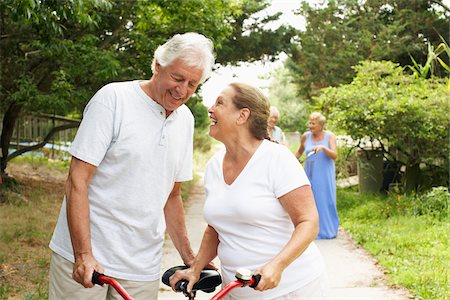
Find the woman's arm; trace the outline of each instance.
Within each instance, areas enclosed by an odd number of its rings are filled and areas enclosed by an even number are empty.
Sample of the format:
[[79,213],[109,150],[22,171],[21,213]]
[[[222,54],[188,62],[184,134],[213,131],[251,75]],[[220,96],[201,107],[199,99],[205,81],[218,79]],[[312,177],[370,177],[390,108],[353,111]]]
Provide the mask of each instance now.
[[305,133],[301,136],[300,140],[300,144],[299,148],[295,154],[295,156],[298,160],[300,158],[303,153],[305,149],[304,145],[306,140],[306,133]]
[[192,264],[189,269],[176,271],[170,279],[170,283],[173,290],[175,291],[175,285],[178,281],[182,280],[186,280],[189,282],[187,288],[187,292],[190,293],[194,284],[198,281],[201,272],[217,255],[217,250],[219,242],[218,235],[214,228],[208,225],[205,230],[199,251]]
[[281,278],[282,273],[286,267],[302,254],[309,245],[316,237],[318,233],[318,214],[311,188],[308,184],[294,190],[286,194],[279,198],[280,202],[289,215],[295,227],[295,229],[289,241],[277,255],[267,263],[256,271],[255,274],[261,274],[261,281],[255,289],[260,290],[265,290],[273,288],[277,286]]

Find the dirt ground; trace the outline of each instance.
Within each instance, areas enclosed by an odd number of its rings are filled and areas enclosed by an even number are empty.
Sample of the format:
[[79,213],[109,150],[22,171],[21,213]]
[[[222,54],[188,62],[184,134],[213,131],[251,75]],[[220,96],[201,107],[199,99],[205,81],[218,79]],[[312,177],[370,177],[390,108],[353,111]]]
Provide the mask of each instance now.
[[7,173],[18,182],[11,190],[1,189],[0,196],[0,299],[47,299],[47,292],[48,272],[50,257],[50,252],[48,245],[59,212],[62,199],[66,173],[42,166],[38,167],[27,164],[14,164],[8,164]]

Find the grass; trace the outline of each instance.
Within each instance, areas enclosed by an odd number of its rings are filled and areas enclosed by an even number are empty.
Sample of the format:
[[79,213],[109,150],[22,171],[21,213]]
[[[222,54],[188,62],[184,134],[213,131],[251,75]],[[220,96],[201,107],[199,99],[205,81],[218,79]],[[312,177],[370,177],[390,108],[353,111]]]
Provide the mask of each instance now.
[[[357,192],[346,190],[338,190],[338,209],[342,226],[351,233],[353,240],[361,245],[373,255],[387,271],[388,279],[392,285],[401,285],[407,288],[412,294],[420,299],[449,299],[450,291],[450,253],[449,249],[450,231],[450,224],[448,216],[448,204],[438,215],[436,211],[420,209],[425,205],[423,200],[426,196],[413,196],[390,195],[385,197],[372,195],[361,195]],[[448,201],[448,194],[441,194],[441,204]]]
[[[448,267],[450,263],[450,227],[448,208],[448,195],[439,190],[432,191],[428,195],[410,196],[394,195],[384,196],[362,195],[352,190],[338,190],[338,210],[343,227],[351,233],[353,239],[374,255],[387,271],[388,279],[392,285],[403,285],[419,299],[447,299],[450,294],[450,277]],[[48,244],[59,213],[63,192],[64,179],[67,173],[67,165],[30,158],[14,159],[7,169],[13,175],[18,174],[16,186],[11,190],[1,190],[0,213],[0,299],[47,299],[48,273],[50,254]],[[211,156],[212,152],[204,154],[194,153],[195,172],[203,172],[205,164]],[[185,200],[190,188],[189,184],[184,184],[183,192]]]
[[0,299],[8,299],[14,297],[21,299],[47,299],[47,281],[50,256],[48,245],[58,215],[63,193],[63,183],[57,183],[24,178],[19,180],[20,184],[16,184],[13,191],[0,191],[4,202],[0,203]]
[[[16,179],[11,189],[0,189],[0,299],[25,299],[29,300],[48,299],[48,273],[51,254],[48,245],[59,214],[63,196],[64,181],[67,175],[69,163],[44,159],[26,155],[14,159],[8,165],[7,172]],[[188,198],[189,192],[195,181],[199,179],[199,172],[203,172],[205,165],[213,151],[206,153],[195,153],[195,172],[193,181],[187,182],[182,185],[182,195],[184,200]]]

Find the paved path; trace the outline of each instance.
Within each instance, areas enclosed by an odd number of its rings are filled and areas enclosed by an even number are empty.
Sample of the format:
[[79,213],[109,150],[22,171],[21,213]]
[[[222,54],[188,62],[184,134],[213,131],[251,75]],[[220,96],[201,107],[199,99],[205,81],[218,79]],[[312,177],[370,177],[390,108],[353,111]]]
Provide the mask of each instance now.
[[[383,271],[377,266],[377,262],[363,249],[355,245],[346,232],[340,229],[338,238],[331,240],[320,240],[316,241],[326,262],[328,275],[330,283],[330,300],[358,299],[371,300],[396,300],[409,299],[413,298],[404,289],[395,289],[389,288],[384,279]],[[204,193],[201,180],[198,185],[194,187],[192,194],[186,203],[186,218],[187,226],[193,249],[196,251],[200,244],[203,232],[206,224],[202,216],[202,209],[204,201]],[[171,267],[182,263],[170,240],[167,240],[164,247],[164,255],[162,265],[163,271]],[[160,300],[170,300],[187,299],[181,294],[172,292],[169,288],[161,283],[159,297]],[[212,295],[199,292],[196,299],[201,300],[211,299]],[[216,260],[216,266],[220,266]]]

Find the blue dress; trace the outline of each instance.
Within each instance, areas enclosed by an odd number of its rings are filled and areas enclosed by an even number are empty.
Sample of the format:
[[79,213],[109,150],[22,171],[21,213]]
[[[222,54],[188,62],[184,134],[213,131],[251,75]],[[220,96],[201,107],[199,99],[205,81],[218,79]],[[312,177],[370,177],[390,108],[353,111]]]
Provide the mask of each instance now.
[[[334,160],[328,157],[323,151],[320,151],[316,154],[312,155],[305,160],[304,167],[307,175],[310,181],[319,215],[319,222],[320,230],[317,239],[329,239],[334,238],[338,235],[339,219],[336,207],[336,181]],[[329,138],[329,132],[325,132],[324,140],[317,142],[312,141],[312,133],[308,131],[304,147],[307,156],[315,146],[323,145],[329,148],[328,142]]]

